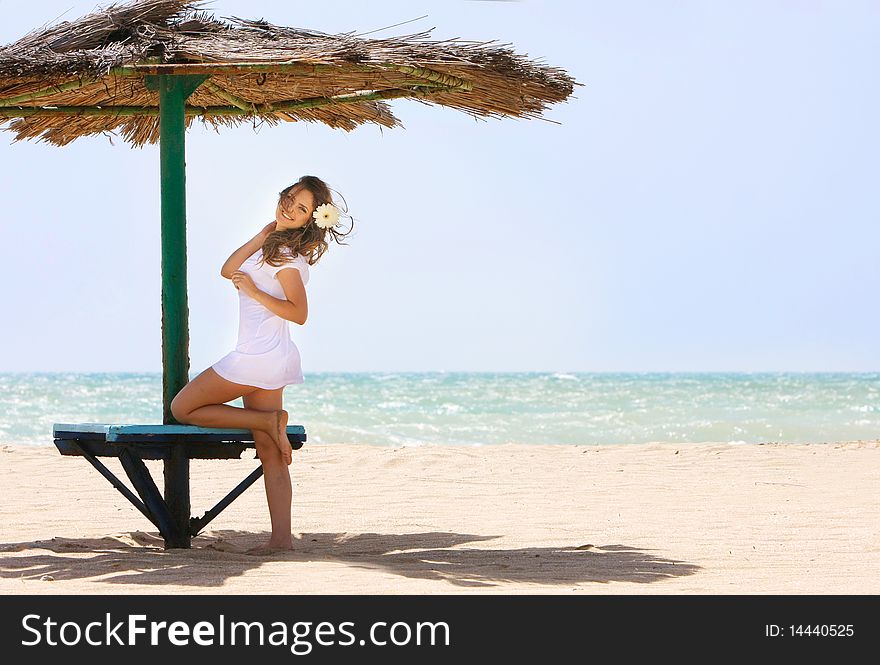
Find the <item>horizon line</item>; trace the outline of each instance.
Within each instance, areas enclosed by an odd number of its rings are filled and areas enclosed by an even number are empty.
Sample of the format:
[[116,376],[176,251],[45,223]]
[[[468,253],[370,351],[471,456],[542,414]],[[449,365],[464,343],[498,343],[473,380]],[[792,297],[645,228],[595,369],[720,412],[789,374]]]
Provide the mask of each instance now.
[[[853,374],[880,374],[880,370],[835,370],[831,369],[811,370],[765,370],[760,370],[350,370],[322,370],[307,372],[306,377],[310,375],[343,374],[536,374],[561,375],[631,374],[649,375],[654,374]],[[0,370],[0,375],[23,374],[129,374],[162,376],[162,370]]]

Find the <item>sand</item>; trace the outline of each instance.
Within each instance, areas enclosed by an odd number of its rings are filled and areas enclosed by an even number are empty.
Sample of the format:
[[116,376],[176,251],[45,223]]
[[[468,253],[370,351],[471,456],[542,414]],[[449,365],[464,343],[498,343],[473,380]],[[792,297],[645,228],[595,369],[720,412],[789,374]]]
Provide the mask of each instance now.
[[[0,593],[7,594],[471,594],[880,594],[880,441],[817,444],[653,444],[622,446],[389,447],[309,444],[295,454],[293,465],[295,552],[257,558],[243,552],[267,539],[269,519],[261,480],[195,538],[193,549],[164,551],[156,529],[82,458],[62,457],[55,448],[7,445],[0,447]],[[193,513],[199,516],[257,466],[249,452],[244,460],[192,462]],[[161,484],[161,463],[147,463]],[[106,463],[123,475],[115,459]]]

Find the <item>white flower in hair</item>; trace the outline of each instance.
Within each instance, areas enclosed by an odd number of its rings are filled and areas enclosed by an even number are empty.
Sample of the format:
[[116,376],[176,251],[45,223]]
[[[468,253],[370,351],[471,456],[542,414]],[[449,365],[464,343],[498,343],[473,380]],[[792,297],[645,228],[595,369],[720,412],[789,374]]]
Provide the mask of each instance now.
[[317,207],[313,214],[313,216],[318,227],[325,229],[332,227],[339,221],[339,210],[333,205],[328,202]]

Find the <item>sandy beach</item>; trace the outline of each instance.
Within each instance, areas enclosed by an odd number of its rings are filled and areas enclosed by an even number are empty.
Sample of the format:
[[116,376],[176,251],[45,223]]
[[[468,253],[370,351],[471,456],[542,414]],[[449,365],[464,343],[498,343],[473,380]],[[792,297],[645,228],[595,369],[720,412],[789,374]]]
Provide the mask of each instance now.
[[[0,591],[4,594],[343,594],[877,594],[880,589],[880,441],[819,444],[653,444],[618,446],[391,447],[308,444],[295,454],[293,467],[295,552],[260,558],[243,552],[268,538],[268,515],[261,481],[248,490],[195,540],[193,550],[164,551],[156,529],[82,458],[62,457],[54,447],[2,445],[0,520]],[[243,460],[192,462],[192,514],[201,515],[257,466],[250,451]],[[147,463],[161,484],[161,462]],[[115,459],[106,463],[124,478]]]

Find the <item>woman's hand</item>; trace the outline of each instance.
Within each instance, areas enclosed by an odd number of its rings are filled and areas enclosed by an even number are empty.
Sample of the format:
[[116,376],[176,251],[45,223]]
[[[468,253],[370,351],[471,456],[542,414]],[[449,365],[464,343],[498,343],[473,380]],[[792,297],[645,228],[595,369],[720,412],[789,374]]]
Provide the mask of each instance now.
[[253,297],[259,289],[255,285],[252,278],[246,273],[240,270],[232,273],[231,279],[235,288],[243,292],[247,295]]

